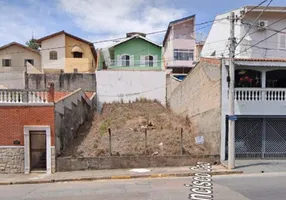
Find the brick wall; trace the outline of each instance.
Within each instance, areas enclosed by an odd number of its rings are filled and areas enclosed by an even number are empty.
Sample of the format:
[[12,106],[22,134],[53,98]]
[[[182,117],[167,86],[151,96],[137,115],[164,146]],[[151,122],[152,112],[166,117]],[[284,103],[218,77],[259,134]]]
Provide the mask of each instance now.
[[51,145],[54,146],[54,106],[10,106],[1,106],[0,109],[0,146],[17,146],[12,142],[16,140],[20,140],[20,146],[24,146],[24,125],[49,125],[51,128]]
[[171,109],[175,112],[182,115],[189,117],[192,126],[192,130],[197,137],[203,135],[205,140],[205,144],[208,149],[210,154],[219,154],[220,144],[220,125],[221,103],[221,61],[216,59],[202,58],[200,62],[189,74],[172,93],[168,103]]

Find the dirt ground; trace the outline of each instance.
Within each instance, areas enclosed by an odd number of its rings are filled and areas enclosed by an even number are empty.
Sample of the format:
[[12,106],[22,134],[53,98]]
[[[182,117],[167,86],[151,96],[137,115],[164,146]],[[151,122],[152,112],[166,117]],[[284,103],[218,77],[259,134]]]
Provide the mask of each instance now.
[[[67,156],[84,157],[105,156],[109,155],[109,137],[108,128],[110,128],[112,137],[111,141],[112,145],[112,155],[124,156],[139,155],[167,155],[180,155],[181,147],[181,129],[183,129],[183,155],[196,155],[205,154],[207,149],[202,145],[196,145],[194,136],[191,130],[191,125],[187,118],[180,117],[156,102],[146,101],[141,101],[139,102],[124,104],[119,103],[105,104],[103,107],[102,113],[95,114],[93,121],[82,126],[79,131],[78,136],[70,148],[65,151],[64,155]],[[145,130],[147,126],[147,148],[145,154]]]

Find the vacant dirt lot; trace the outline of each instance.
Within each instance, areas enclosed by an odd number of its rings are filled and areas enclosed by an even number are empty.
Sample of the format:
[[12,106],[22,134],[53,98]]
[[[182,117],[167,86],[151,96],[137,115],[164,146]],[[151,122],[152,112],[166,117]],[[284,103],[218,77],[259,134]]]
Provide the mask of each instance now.
[[205,154],[207,149],[202,145],[196,145],[195,142],[194,135],[192,135],[191,126],[188,119],[177,116],[170,111],[159,104],[160,103],[146,101],[125,104],[116,103],[110,104],[105,104],[101,114],[96,114],[93,120],[89,125],[87,124],[80,129],[78,137],[65,153],[65,156],[70,155],[88,157],[109,155],[109,139],[108,128],[110,127],[112,134],[112,155],[118,155],[122,156],[133,155],[145,155],[145,140],[144,127],[147,127],[147,155],[180,155],[181,128],[183,131],[183,151],[184,155],[197,154]]

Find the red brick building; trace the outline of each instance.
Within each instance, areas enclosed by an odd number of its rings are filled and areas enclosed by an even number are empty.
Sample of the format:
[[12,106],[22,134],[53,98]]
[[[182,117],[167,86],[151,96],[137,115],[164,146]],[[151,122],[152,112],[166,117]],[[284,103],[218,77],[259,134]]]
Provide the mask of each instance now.
[[[48,91],[42,90],[0,90],[0,173],[29,173],[33,170],[44,170],[48,173],[52,173],[55,172],[56,147],[56,132],[61,135],[60,131],[57,131],[55,126],[56,122],[56,116],[64,116],[64,112],[66,104],[73,104],[80,107],[80,113],[73,110],[68,112],[76,115],[80,118],[91,110],[85,108],[85,113],[81,107],[81,102],[85,103],[87,102],[91,103],[90,99],[95,97],[95,94],[90,93],[86,94],[80,89],[73,92],[54,92],[53,86],[51,86]],[[56,113],[56,108],[63,108],[61,114]],[[60,119],[58,123],[63,123]],[[60,105],[56,107],[57,103]]]

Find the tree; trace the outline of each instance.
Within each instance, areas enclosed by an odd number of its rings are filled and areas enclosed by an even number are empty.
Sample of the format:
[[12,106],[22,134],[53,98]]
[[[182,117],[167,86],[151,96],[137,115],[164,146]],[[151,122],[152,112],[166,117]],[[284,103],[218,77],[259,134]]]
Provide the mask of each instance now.
[[28,41],[26,43],[27,46],[35,50],[38,50],[39,49],[39,45],[37,44],[36,39],[33,38]]

